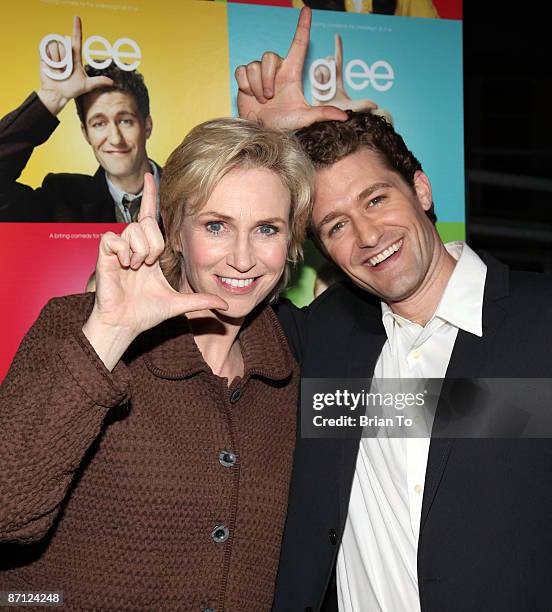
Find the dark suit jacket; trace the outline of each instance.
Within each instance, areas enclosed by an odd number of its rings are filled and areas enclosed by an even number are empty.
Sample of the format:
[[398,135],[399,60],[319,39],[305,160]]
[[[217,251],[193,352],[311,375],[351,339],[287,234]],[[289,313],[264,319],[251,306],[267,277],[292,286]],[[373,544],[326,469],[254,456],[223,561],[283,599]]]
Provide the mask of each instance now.
[[[552,609],[549,573],[552,562],[552,441],[544,439],[431,439],[427,466],[418,553],[418,575],[422,612],[547,611]],[[335,563],[345,523],[359,440],[319,440],[298,438],[288,514],[273,608],[275,612],[337,610],[335,583]],[[552,377],[552,360],[549,349],[552,332],[552,279],[543,275],[509,272],[507,268],[491,258],[484,258],[488,267],[483,310],[483,338],[459,330],[446,376],[452,378]],[[304,377],[371,377],[385,339],[379,301],[346,281],[327,290],[305,313],[283,303],[278,309],[291,344],[302,361]],[[436,426],[442,409],[440,404],[436,416]]]
[[48,174],[39,188],[35,189],[17,182],[35,147],[45,142],[51,135],[59,123],[58,119],[51,114],[34,92],[15,110],[0,120],[0,221],[23,222],[116,222],[114,202],[107,185],[104,171],[100,166],[94,176],[66,173]]

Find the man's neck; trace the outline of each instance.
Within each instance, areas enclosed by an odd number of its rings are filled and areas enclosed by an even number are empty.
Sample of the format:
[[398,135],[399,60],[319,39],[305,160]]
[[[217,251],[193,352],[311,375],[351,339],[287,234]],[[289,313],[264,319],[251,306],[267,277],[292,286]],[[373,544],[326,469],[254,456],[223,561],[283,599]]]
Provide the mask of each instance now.
[[136,195],[142,192],[144,181],[144,174],[147,172],[151,172],[151,168],[147,159],[145,159],[138,172],[132,174],[127,176],[114,176],[106,172],[106,176],[110,180],[112,184],[125,193]]
[[439,242],[439,247],[436,252],[427,274],[421,286],[413,295],[402,301],[388,304],[393,312],[408,320],[425,326],[434,314],[441,300],[456,264],[456,260],[450,255],[443,244]]

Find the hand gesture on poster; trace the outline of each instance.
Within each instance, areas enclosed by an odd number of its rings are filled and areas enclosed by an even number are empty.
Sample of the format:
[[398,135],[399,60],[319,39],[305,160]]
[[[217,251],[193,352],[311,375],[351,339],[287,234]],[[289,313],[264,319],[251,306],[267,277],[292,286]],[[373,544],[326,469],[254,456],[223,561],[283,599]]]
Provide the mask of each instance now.
[[[104,76],[90,77],[86,74],[81,60],[82,37],[82,25],[79,17],[74,17],[71,41],[71,46],[73,70],[65,80],[55,80],[48,76],[45,69],[54,72],[63,73],[63,69],[49,67],[41,58],[40,65],[40,73],[41,87],[37,93],[41,100],[53,115],[57,115],[66,105],[72,99],[89,92],[98,87],[112,85],[113,81],[109,78]],[[46,49],[47,56],[56,63],[64,60],[66,52],[65,45],[51,40]]]
[[164,249],[164,241],[156,217],[156,189],[152,174],[146,174],[144,178],[144,189],[138,222],[130,223],[119,237],[111,231],[104,234],[100,242],[96,273],[96,295],[93,310],[83,327],[84,333],[108,369],[112,369],[131,343],[140,333],[157,325],[167,319],[189,312],[208,309],[226,310],[229,306],[220,297],[208,294],[180,293],[171,287],[162,272],[159,263],[159,258]]
[[[335,55],[325,58],[331,62],[335,62],[336,73],[335,76],[336,83],[334,97],[326,102],[342,110],[365,111],[371,111],[379,107],[376,103],[368,99],[360,100],[352,100],[346,92],[343,80],[343,45],[341,36],[335,33]],[[325,66],[319,66],[315,72],[316,81],[321,84],[327,83],[330,78],[330,72]],[[322,102],[313,95],[313,103],[316,107],[327,103]]]
[[266,126],[292,130],[304,127],[318,121],[329,120],[347,120],[347,114],[333,106],[310,106],[304,97],[302,81],[302,75],[310,38],[311,12],[310,8],[302,8],[296,30],[287,57],[283,58],[272,52],[264,52],[261,61],[254,61],[245,66],[241,65],[236,69],[235,74],[239,89],[237,103],[240,117],[262,122]]

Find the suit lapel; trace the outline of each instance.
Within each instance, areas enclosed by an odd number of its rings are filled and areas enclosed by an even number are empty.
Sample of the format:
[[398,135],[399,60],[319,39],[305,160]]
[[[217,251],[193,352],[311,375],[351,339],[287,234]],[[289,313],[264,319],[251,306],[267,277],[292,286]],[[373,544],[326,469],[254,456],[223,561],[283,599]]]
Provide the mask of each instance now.
[[[386,335],[381,319],[381,313],[368,315],[357,319],[350,333],[349,342],[350,351],[348,355],[347,374],[348,378],[372,378],[376,363],[386,339]],[[340,500],[341,517],[346,517],[347,513],[351,489],[351,484],[355,469],[362,430],[356,429],[357,437],[340,440],[341,452],[341,472],[339,480]]]
[[[492,349],[495,333],[500,327],[506,312],[499,301],[508,295],[508,268],[493,258],[483,254],[482,258],[487,266],[487,273],[483,305],[483,336],[480,338],[463,330],[459,330],[446,374],[446,379],[471,378],[480,378],[492,375]],[[421,517],[420,532],[421,537],[428,515],[444,473],[455,439],[432,438],[428,458]],[[445,413],[443,401],[439,400],[433,429],[438,430]]]

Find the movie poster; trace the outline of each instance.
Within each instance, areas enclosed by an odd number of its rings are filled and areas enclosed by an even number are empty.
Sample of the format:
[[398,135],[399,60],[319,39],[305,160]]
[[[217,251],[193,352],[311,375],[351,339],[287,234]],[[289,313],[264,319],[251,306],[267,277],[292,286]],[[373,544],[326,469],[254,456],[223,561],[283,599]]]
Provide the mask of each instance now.
[[[285,55],[294,32],[302,0],[258,0],[254,2],[216,2],[201,0],[86,0],[23,0],[4,9],[2,23],[7,24],[0,45],[4,62],[0,117],[14,112],[21,120],[24,100],[39,87],[39,49],[52,39],[70,49],[74,15],[82,19],[82,62],[134,67],[142,74],[150,96],[151,133],[146,142],[147,156],[161,167],[170,153],[194,125],[208,119],[235,114],[236,86],[233,75],[237,66],[259,58],[266,49]],[[312,39],[304,80],[306,97],[312,104],[354,104],[359,109],[367,100],[392,121],[420,159],[433,184],[439,231],[446,240],[465,237],[460,3],[449,0],[395,1],[392,15],[370,14],[379,9],[377,0],[318,2],[320,9],[313,12]],[[75,222],[73,216],[41,209],[22,214],[12,190],[15,180],[33,190],[59,181],[60,172],[94,177],[99,170],[92,146],[83,136],[73,100],[55,118],[31,118],[26,136],[37,145],[28,159],[15,159],[23,171],[14,170],[14,140],[5,139],[0,152],[0,381],[4,376],[20,341],[49,298],[93,289],[93,275],[100,236],[107,230],[121,232],[125,224],[107,220],[98,201],[88,203],[75,193],[75,211],[98,205],[99,215],[88,215],[88,222]],[[324,261],[311,244],[307,244],[305,262],[288,294],[300,306],[313,300]],[[67,211],[72,212],[71,192],[59,191]],[[58,58],[57,73],[67,69],[67,58]]]

